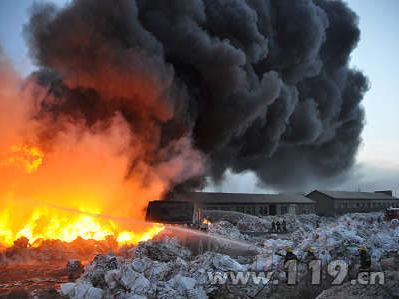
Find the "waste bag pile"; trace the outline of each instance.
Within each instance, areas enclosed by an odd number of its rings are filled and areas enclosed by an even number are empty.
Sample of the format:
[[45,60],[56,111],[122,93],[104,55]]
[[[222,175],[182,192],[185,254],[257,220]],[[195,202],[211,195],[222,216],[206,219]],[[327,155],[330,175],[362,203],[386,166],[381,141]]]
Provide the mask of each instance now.
[[[363,214],[358,213],[326,218],[314,215],[282,216],[292,230],[290,239],[264,239],[261,243],[250,236],[241,234],[237,226],[248,218],[248,228],[255,227],[256,221],[265,225],[271,221],[272,217],[259,218],[242,216],[241,220],[229,222],[227,216],[209,225],[209,237],[214,242],[226,242],[227,238],[232,238],[231,247],[244,243],[249,245],[253,253],[247,256],[241,252],[232,254],[226,254],[218,250],[218,246],[211,246],[209,250],[196,254],[189,250],[178,236],[172,238],[170,233],[162,232],[153,240],[142,242],[135,246],[121,252],[98,255],[86,267],[81,277],[74,282],[66,283],[61,286],[62,295],[73,298],[224,298],[228,296],[246,298],[261,298],[265,296],[276,297],[279,289],[273,282],[285,280],[284,260],[285,248],[289,245],[300,261],[305,257],[305,248],[312,247],[315,255],[324,265],[333,260],[345,260],[350,267],[354,267],[358,262],[357,257],[359,246],[366,246],[371,256],[372,268],[376,271],[384,270],[384,263],[398,257],[399,249],[399,228],[395,223],[379,222],[377,218],[382,217],[382,213],[371,213]],[[234,284],[229,275],[231,273],[250,273],[246,284]],[[251,275],[260,271],[273,274],[256,283]],[[399,270],[396,262],[391,262],[393,275]],[[306,273],[298,267],[298,281]],[[215,275],[222,279],[215,280]]]

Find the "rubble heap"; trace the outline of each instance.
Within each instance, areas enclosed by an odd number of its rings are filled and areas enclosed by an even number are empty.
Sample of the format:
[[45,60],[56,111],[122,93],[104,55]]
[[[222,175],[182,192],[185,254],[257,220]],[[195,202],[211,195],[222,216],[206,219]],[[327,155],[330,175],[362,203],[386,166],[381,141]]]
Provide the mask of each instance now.
[[[389,259],[395,259],[399,251],[399,227],[394,223],[377,222],[377,218],[381,217],[382,213],[369,213],[367,214],[350,214],[334,218],[322,218],[315,215],[307,215],[284,217],[292,230],[291,239],[267,239],[257,246],[257,254],[251,257],[231,256],[217,252],[209,251],[195,256],[176,239],[167,237],[159,240],[143,242],[132,248],[123,257],[110,254],[97,256],[91,263],[87,265],[83,274],[76,282],[63,284],[61,288],[61,293],[72,298],[203,298],[209,297],[224,298],[229,295],[235,297],[275,296],[279,290],[270,281],[258,285],[249,281],[246,286],[224,284],[224,285],[213,284],[208,273],[250,271],[275,271],[274,279],[284,280],[283,260],[277,253],[283,253],[285,246],[292,246],[299,259],[304,258],[304,249],[310,246],[314,248],[315,254],[325,264],[334,259],[346,260],[350,267],[357,263],[356,256],[359,246],[364,245],[368,247],[372,255],[373,270],[383,270],[387,263],[391,265],[389,277],[397,277],[397,267]],[[234,224],[225,220],[209,225],[212,233],[251,243],[251,237],[240,233],[237,226],[242,220],[238,220]],[[352,290],[350,285],[344,284],[342,290],[332,294],[339,295],[347,289],[362,294],[359,290]],[[250,228],[255,226],[257,220],[251,217],[247,226]],[[271,221],[270,217],[266,219],[257,218],[261,224]],[[328,293],[322,293],[320,298],[330,298]],[[299,270],[298,279],[306,273]]]

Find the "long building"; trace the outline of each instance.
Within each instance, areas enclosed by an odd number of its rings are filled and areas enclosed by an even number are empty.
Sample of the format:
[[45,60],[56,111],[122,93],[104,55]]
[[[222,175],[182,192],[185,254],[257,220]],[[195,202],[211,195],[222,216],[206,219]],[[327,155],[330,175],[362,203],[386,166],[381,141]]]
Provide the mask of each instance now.
[[315,190],[305,196],[307,197],[315,202],[315,208],[318,214],[323,215],[332,215],[356,212],[365,212],[380,211],[390,207],[399,207],[399,199],[392,196],[392,191],[360,192],[338,191],[327,191]]
[[191,192],[173,196],[173,200],[180,200],[193,202],[200,207],[204,209],[214,210],[233,211],[259,216],[268,215],[297,214],[315,213],[315,205],[314,201],[302,195],[294,194],[256,194],[234,193],[197,192]]

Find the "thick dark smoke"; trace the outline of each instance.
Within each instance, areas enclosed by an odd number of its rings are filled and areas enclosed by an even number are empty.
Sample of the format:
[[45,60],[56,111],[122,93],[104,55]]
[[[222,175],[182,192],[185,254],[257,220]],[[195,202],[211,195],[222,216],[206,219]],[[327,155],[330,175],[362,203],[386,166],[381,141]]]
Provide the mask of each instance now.
[[[363,127],[364,113],[360,103],[368,87],[367,79],[361,72],[349,68],[350,53],[356,46],[360,35],[357,16],[342,1],[313,0],[77,0],[61,10],[50,4],[37,4],[33,7],[30,21],[24,29],[34,62],[42,68],[34,76],[42,85],[50,87],[49,95],[58,101],[43,101],[40,117],[51,120],[53,126],[42,133],[47,139],[63,128],[63,121],[84,121],[86,126],[98,130],[100,122],[105,127],[115,113],[120,113],[130,125],[132,132],[147,144],[140,158],[151,164],[159,163],[178,152],[166,150],[183,136],[191,138],[194,145],[207,159],[207,173],[216,181],[221,181],[227,168],[235,172],[254,171],[264,185],[279,189],[301,188],[316,180],[330,179],[345,172],[353,165]],[[203,176],[184,180],[175,188],[199,187],[204,181]],[[131,166],[132,172],[138,162],[133,159]]]

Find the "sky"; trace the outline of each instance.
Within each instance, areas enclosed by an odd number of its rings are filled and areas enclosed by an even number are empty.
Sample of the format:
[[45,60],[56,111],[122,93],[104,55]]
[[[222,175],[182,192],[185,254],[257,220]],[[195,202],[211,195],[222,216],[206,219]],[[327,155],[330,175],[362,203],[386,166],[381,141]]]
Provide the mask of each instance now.
[[[351,65],[363,71],[369,79],[371,87],[362,102],[366,112],[366,123],[362,136],[363,142],[357,155],[356,164],[351,172],[350,178],[341,185],[330,186],[331,189],[372,191],[386,189],[393,189],[399,196],[399,96],[399,62],[397,52],[399,45],[399,0],[347,0],[348,5],[359,17],[359,25],[361,32],[361,39],[356,49],[352,52]],[[5,52],[13,61],[17,68],[25,75],[30,73],[34,67],[28,57],[28,51],[22,36],[23,24],[28,21],[29,9],[34,0],[0,0],[0,44]],[[207,191],[242,192],[272,192],[273,190],[262,189],[257,185],[255,176],[251,173],[236,175],[228,174],[225,182],[219,186],[208,185]],[[57,4],[63,5],[70,0],[52,0]],[[306,192],[311,190],[302,190]]]

